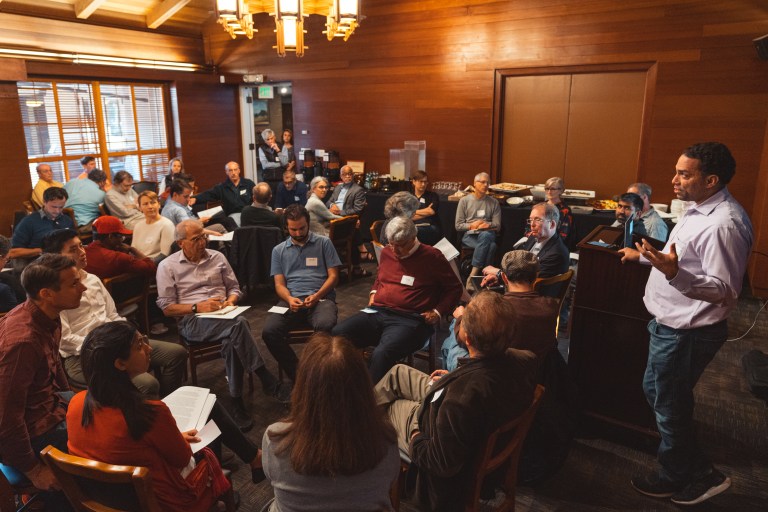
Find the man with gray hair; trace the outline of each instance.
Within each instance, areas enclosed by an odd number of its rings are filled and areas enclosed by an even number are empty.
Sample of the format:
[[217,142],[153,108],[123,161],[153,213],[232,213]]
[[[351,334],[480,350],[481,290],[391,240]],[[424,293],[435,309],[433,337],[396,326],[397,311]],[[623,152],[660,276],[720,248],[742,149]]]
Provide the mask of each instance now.
[[474,192],[461,198],[458,204],[455,219],[455,229],[459,232],[463,232],[462,245],[474,249],[470,277],[467,282],[467,289],[475,289],[471,278],[481,274],[482,269],[491,264],[495,256],[496,248],[496,235],[501,225],[501,211],[499,203],[496,199],[487,196],[490,180],[489,174],[481,172],[474,177]]
[[280,180],[284,169],[280,159],[280,148],[276,142],[275,134],[273,130],[268,128],[261,131],[261,137],[264,143],[259,145],[258,154],[260,163],[263,173],[263,180],[271,182],[275,182]]
[[408,218],[412,218],[415,213],[419,208],[419,201],[413,194],[404,191],[400,191],[388,198],[384,206],[384,212],[385,220],[381,228],[381,232],[379,236],[379,240],[382,245],[387,245],[388,241],[386,234],[386,228],[391,220],[396,217],[400,216]]
[[631,184],[628,188],[626,192],[637,194],[643,201],[643,209],[637,213],[644,226],[648,236],[666,243],[668,235],[668,226],[655,209],[650,204],[652,189],[648,184],[639,182]]
[[223,342],[221,351],[225,362],[230,394],[233,400],[232,417],[244,432],[253,427],[253,421],[245,408],[242,397],[242,384],[244,369],[257,375],[266,394],[275,396],[280,390],[279,382],[266,368],[253,338],[249,324],[242,315],[233,319],[201,318],[197,314],[216,312],[226,307],[236,305],[241,295],[238,282],[232,269],[222,253],[206,249],[207,239],[202,223],[197,220],[185,220],[176,225],[176,240],[181,249],[161,262],[157,270],[158,306],[168,317],[181,317],[178,324],[179,332],[190,344],[217,341]]
[[368,307],[337,325],[331,334],[348,337],[359,348],[375,345],[370,362],[370,370],[373,381],[377,382],[398,360],[422,348],[442,316],[447,315],[459,301],[463,290],[450,265],[440,251],[424,244],[420,244],[416,237],[416,228],[412,220],[404,217],[394,217],[387,227],[386,234],[390,244],[381,251],[378,274],[370,294]]
[[242,209],[250,204],[252,200],[252,191],[255,186],[254,181],[242,177],[240,168],[238,162],[230,161],[225,166],[226,180],[217,184],[212,188],[194,196],[197,202],[203,204],[210,201],[220,201],[225,215],[233,219],[237,226],[240,226],[240,218]]

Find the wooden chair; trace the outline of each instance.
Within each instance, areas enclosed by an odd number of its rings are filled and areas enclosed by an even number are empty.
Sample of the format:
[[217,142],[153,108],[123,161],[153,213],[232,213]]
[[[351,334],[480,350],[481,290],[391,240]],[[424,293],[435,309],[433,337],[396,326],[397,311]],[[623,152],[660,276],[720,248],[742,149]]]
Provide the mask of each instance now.
[[[197,375],[196,371],[199,364],[222,358],[221,351],[222,345],[222,341],[202,342],[191,342],[179,333],[179,338],[182,345],[186,347],[188,351],[189,366],[192,383],[193,386],[197,386]],[[253,393],[254,387],[253,373],[245,369],[245,373],[249,376],[249,391]]]
[[49,445],[41,453],[42,458],[54,474],[67,498],[77,511],[114,512],[125,510],[148,512],[161,512],[161,508],[153,491],[149,468],[144,467],[113,465],[66,454]]
[[371,224],[370,229],[371,238],[373,242],[382,245],[380,239],[380,234],[385,220],[376,220]]
[[133,190],[138,194],[144,191],[148,190],[152,191],[156,193],[158,192],[158,183],[153,181],[139,181],[134,183]]
[[148,302],[149,288],[151,279],[143,275],[126,273],[102,280],[105,287],[114,300],[119,315],[125,317],[135,315],[138,324],[143,332],[148,332],[149,328],[148,307]]
[[414,359],[419,359],[426,360],[428,364],[429,374],[430,374],[440,367],[438,364],[438,356],[439,350],[437,337],[438,329],[436,325],[435,330],[428,340],[427,348],[416,351],[407,357],[407,364],[410,366],[414,366]]
[[81,233],[74,213],[73,209],[68,207],[62,208],[62,213],[70,217],[72,221],[74,226],[74,230],[78,233],[78,236],[84,244],[88,244],[92,239],[92,233]]
[[24,209],[28,214],[34,212],[38,210],[33,203],[29,200],[21,202],[24,208]]
[[[0,464],[0,512],[21,512],[26,510],[38,499],[40,490],[34,487],[32,484],[23,474],[7,465]],[[25,505],[21,503],[21,495],[28,495],[30,498]]]
[[[574,274],[574,269],[570,269],[564,273],[547,278],[537,278],[534,284],[534,290],[538,291],[539,287],[552,285],[562,283],[557,297],[559,305],[558,312],[562,309],[563,304],[569,288],[570,283]],[[559,329],[559,314],[557,323],[556,332],[557,333]]]
[[518,464],[525,438],[531,425],[545,390],[543,386],[537,385],[531,405],[517,418],[500,427],[490,435],[474,472],[475,478],[471,484],[471,491],[468,495],[465,505],[465,512],[473,512],[490,508],[480,506],[480,498],[484,480],[489,475],[503,465],[508,465],[502,485],[505,498],[501,504],[493,508],[494,511],[514,511],[518,468]]
[[359,217],[355,214],[338,219],[334,219],[330,221],[329,237],[338,251],[344,254],[342,261],[346,267],[348,278],[352,277],[352,254],[355,231]]
[[100,216],[106,216],[111,215],[108,208],[105,203],[99,203],[99,212]]
[[[285,340],[288,345],[302,344],[307,342],[315,332],[308,324],[305,326],[301,326],[297,328],[289,330]],[[278,378],[281,382],[283,378],[283,369],[278,362]]]

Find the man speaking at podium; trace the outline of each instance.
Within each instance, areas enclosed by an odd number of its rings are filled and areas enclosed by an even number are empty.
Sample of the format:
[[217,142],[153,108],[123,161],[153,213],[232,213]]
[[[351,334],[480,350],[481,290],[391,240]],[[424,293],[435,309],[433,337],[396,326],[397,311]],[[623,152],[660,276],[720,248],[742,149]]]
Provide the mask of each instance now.
[[644,304],[653,317],[648,326],[650,336],[649,355],[643,385],[646,398],[654,411],[661,440],[658,452],[660,470],[632,479],[632,484],[640,493],[661,498],[671,497],[672,502],[681,505],[698,504],[730,487],[730,479],[713,467],[696,442],[693,421],[694,396],[693,389],[700,376],[727,338],[727,317],[737,302],[753,238],[751,222],[744,210],[731,195],[726,186],[735,174],[735,161],[725,144],[710,142],[693,145],[686,149],[678,160],[672,182],[677,199],[693,202],[675,226],[663,251],[657,251],[645,240],[634,248],[622,249],[622,261],[638,261],[653,265],[646,287]]

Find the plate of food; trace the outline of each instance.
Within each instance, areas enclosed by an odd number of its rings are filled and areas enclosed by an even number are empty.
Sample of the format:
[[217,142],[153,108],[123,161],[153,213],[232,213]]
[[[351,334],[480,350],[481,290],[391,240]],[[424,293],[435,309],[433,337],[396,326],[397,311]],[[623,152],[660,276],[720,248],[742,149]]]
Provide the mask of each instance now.
[[511,206],[519,206],[525,203],[526,202],[524,198],[522,197],[511,197],[506,200],[506,202]]
[[612,200],[592,200],[588,202],[589,206],[592,206],[595,210],[602,211],[615,210],[617,206],[617,202]]
[[503,182],[489,186],[489,189],[496,192],[511,193],[518,193],[530,189],[532,185],[519,184]]
[[565,189],[561,195],[562,198],[567,199],[595,199],[595,191],[591,190]]

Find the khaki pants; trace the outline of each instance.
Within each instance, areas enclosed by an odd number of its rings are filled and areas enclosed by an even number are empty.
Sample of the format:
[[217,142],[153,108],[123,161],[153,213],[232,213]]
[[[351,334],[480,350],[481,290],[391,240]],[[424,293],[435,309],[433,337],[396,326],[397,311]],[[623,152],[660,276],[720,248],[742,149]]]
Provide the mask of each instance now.
[[415,430],[419,430],[418,419],[418,412],[423,401],[430,389],[430,380],[429,375],[403,364],[397,364],[374,386],[375,397],[378,405],[386,406],[389,419],[397,431],[398,437],[398,446],[402,455],[409,459],[409,447],[411,435]]

